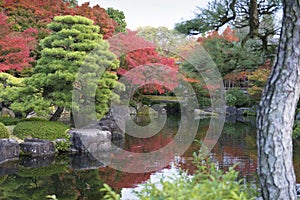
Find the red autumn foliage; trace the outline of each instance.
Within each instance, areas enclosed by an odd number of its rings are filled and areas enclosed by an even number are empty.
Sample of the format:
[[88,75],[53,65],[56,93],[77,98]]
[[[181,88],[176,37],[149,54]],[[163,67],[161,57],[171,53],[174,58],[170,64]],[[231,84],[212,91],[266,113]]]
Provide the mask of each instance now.
[[37,28],[42,37],[47,36],[48,32],[45,26],[53,20],[54,16],[65,15],[81,15],[90,19],[94,20],[95,25],[100,25],[100,32],[104,37],[106,39],[112,36],[117,25],[117,24],[114,20],[110,18],[106,11],[98,5],[90,7],[89,3],[85,3],[79,6],[74,7],[76,8],[69,7],[69,3],[66,3],[61,0],[56,0],[55,3],[51,0],[5,0],[3,6],[5,9],[5,14],[11,18],[15,23],[21,26],[22,30],[31,27]]
[[145,93],[152,93],[157,92],[161,94],[173,89],[177,86],[179,82],[178,73],[178,67],[175,63],[175,61],[173,58],[169,58],[162,56],[156,51],[155,46],[151,43],[137,36],[135,32],[128,30],[127,29],[127,33],[121,33],[114,37],[109,40],[111,46],[111,50],[120,57],[121,65],[118,71],[118,74],[125,77],[132,84],[142,86],[141,91]]
[[208,33],[206,37],[202,37],[198,38],[197,42],[202,43],[210,39],[214,39],[216,38],[223,39],[229,42],[238,42],[239,40],[240,39],[236,36],[235,35],[235,31],[233,30],[228,26],[227,27],[223,32],[222,34],[218,34],[220,33],[217,31],[212,31]]
[[0,14],[0,22],[1,26],[0,33],[0,72],[11,70],[21,71],[24,68],[30,67],[30,63],[33,59],[30,55],[30,51],[35,48],[36,42],[35,36],[37,35],[37,30],[30,28],[22,32],[12,32],[11,25],[7,23],[7,18],[4,14]]
[[100,7],[101,6],[97,5],[92,7],[90,7],[89,3],[85,3],[80,6],[78,6],[75,8],[75,12],[77,15],[81,15],[88,18],[93,20],[95,24],[96,25],[100,26],[100,33],[103,34],[105,40],[111,37],[112,37],[116,27],[118,26],[117,22],[110,18],[105,9]]

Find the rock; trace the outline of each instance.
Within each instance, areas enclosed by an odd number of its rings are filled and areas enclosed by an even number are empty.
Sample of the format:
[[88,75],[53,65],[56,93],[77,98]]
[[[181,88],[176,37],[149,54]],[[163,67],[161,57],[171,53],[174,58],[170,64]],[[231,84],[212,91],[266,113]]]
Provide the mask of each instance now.
[[236,115],[229,115],[225,117],[225,120],[226,122],[235,123],[237,122],[237,118]]
[[296,190],[297,196],[300,196],[300,184],[298,182],[296,185]]
[[207,112],[203,110],[199,109],[195,109],[193,112],[194,115],[197,116],[216,116],[219,115],[213,112]]
[[167,110],[163,107],[159,110],[159,114],[161,114],[165,115],[167,112]]
[[99,122],[95,121],[90,123],[84,127],[80,127],[80,129],[97,129],[103,131],[109,131],[111,134],[111,139],[113,140],[124,139],[125,131],[125,123],[126,119],[131,118],[130,113],[128,109],[128,107],[122,106],[113,106],[110,110]]
[[209,112],[213,112],[213,108],[211,107],[204,109],[204,111]]
[[133,107],[129,107],[129,114],[132,115],[136,115],[137,114],[137,110]]
[[124,139],[125,131],[125,125],[126,119],[132,118],[131,117],[127,106],[113,106],[113,108],[111,108],[109,113],[105,115],[105,117],[101,119],[99,123],[102,130],[106,130],[110,132],[111,134],[112,140],[123,139]]
[[55,154],[55,147],[53,142],[47,140],[43,140],[34,138],[32,139],[25,139],[25,141],[24,142],[20,144],[21,150],[23,151],[25,155],[34,156],[50,155]]
[[76,129],[69,131],[70,136],[71,135],[70,139],[72,144],[71,147],[72,148],[79,152],[99,152],[107,151],[111,150],[111,134],[109,131],[105,131],[97,129]]
[[15,160],[19,158],[20,148],[20,147],[16,140],[10,139],[0,139],[0,164],[11,160]]
[[235,107],[231,107],[227,106],[226,109],[226,114],[227,116],[236,115],[237,113],[237,108]]
[[15,118],[15,113],[11,110],[5,107],[3,107],[1,111],[1,116],[9,116],[10,117]]
[[27,118],[37,117],[37,114],[33,111],[29,113],[28,113],[26,117]]

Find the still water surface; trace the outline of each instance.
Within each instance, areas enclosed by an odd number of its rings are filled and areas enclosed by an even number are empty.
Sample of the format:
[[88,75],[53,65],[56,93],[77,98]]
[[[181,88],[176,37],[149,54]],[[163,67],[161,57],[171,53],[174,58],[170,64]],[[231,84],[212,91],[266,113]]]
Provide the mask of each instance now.
[[[44,199],[48,195],[55,194],[59,200],[86,199],[91,200],[102,199],[102,195],[99,190],[105,182],[108,184],[116,191],[122,195],[122,199],[133,199],[132,188],[140,188],[139,184],[143,183],[148,180],[157,181],[163,176],[164,177],[178,173],[178,167],[185,169],[192,173],[195,168],[192,164],[192,153],[199,150],[199,144],[193,143],[183,155],[175,157],[164,169],[147,173],[129,173],[123,172],[104,166],[95,165],[94,161],[84,166],[90,159],[84,157],[76,156],[71,157],[64,155],[58,157],[52,160],[36,161],[28,160],[24,159],[20,161],[0,166],[0,199]],[[256,130],[253,123],[237,123],[225,123],[221,136],[214,147],[210,154],[211,159],[221,168],[225,170],[232,165],[237,164],[236,170],[240,171],[240,176],[249,182],[257,182],[256,172],[257,164],[256,139]],[[147,152],[159,149],[169,143],[177,132],[179,124],[180,118],[176,117],[168,117],[164,128],[157,134],[150,138],[135,138],[131,136],[127,136],[125,141],[124,148],[129,151],[136,152]],[[200,140],[203,139],[209,126],[209,119],[204,119],[199,121],[199,127],[196,139]],[[295,145],[294,158],[294,164],[298,181],[300,177],[300,147]],[[143,118],[141,122],[145,121]]]

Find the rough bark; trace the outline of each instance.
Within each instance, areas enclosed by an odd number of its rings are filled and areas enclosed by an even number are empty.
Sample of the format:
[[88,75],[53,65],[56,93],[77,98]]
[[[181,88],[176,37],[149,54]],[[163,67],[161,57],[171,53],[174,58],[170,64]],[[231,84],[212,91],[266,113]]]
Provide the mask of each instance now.
[[60,118],[62,113],[63,113],[64,109],[63,107],[58,107],[53,115],[51,116],[50,121],[56,121]]
[[295,177],[292,159],[292,128],[294,120],[295,109],[299,98],[300,88],[300,26],[300,0],[286,0],[284,3],[284,14],[279,47],[276,61],[262,98],[259,108],[257,119],[257,138],[259,161],[258,173],[262,191],[263,199],[285,200],[297,199],[295,187]]

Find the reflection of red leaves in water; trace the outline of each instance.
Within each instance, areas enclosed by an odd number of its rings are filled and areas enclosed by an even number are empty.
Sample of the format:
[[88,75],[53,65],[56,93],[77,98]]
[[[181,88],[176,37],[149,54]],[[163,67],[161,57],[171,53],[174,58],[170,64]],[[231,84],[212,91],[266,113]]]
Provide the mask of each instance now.
[[[143,173],[131,173],[123,172],[110,168],[100,168],[99,170],[100,178],[114,188],[130,188],[134,187],[138,184],[142,183],[148,180],[153,172]],[[150,138],[140,139],[134,139],[134,144],[125,145],[130,147],[125,150],[137,153],[144,153],[153,151],[158,150],[162,148],[167,145],[172,139],[171,137],[160,134],[161,135],[156,135]],[[119,163],[124,163],[126,168],[135,168],[138,163],[143,161],[137,156],[133,158],[124,159],[122,155],[118,158],[119,154],[113,156],[113,160],[121,160],[119,161],[125,160]],[[166,161],[174,157],[172,150],[166,154]],[[128,141],[130,144],[131,140],[129,138]],[[164,168],[171,168],[168,166]]]
[[[172,140],[172,137],[160,134],[149,138],[145,138],[135,139],[134,144],[128,145],[129,146],[126,150],[131,152],[138,153],[142,153],[155,151],[160,149],[164,147],[169,144]],[[129,141],[130,143],[130,138]]]
[[130,173],[119,171],[111,168],[105,167],[107,168],[99,168],[99,175],[101,180],[108,184],[113,188],[132,188],[136,186],[136,185],[144,182],[148,180],[149,179],[152,172],[146,173]]

